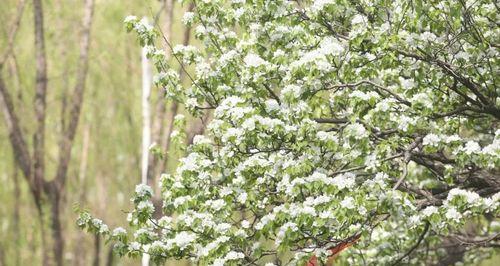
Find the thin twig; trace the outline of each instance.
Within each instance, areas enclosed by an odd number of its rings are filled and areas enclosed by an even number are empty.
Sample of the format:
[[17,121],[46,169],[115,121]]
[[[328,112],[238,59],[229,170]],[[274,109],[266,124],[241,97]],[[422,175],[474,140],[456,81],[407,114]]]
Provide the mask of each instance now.
[[419,237],[417,241],[417,243],[410,248],[404,255],[400,257],[392,264],[393,266],[398,264],[404,259],[410,255],[415,249],[417,249],[423,240],[430,227],[430,223],[428,221],[425,225],[424,230]]
[[8,39],[7,46],[6,50],[0,58],[0,70],[12,51],[15,38],[19,29],[21,20],[23,15],[24,9],[26,2],[25,0],[20,0],[17,6],[17,15],[15,19],[11,29],[8,35]]
[[416,148],[421,141],[422,141],[422,137],[417,137],[413,143],[410,146],[404,153],[404,164],[403,173],[402,175],[392,189],[393,191],[397,189],[405,178],[406,178],[407,174],[407,167],[409,160],[410,162],[411,155],[411,151]]
[[197,84],[193,78],[186,69],[183,63],[182,62],[174,52],[173,47],[171,43],[167,38],[161,29],[160,25],[156,22],[155,21],[155,25],[160,33],[163,39],[171,51],[172,54],[176,60],[179,64],[182,69],[182,70],[188,77],[193,84],[194,85],[200,89],[202,88]]

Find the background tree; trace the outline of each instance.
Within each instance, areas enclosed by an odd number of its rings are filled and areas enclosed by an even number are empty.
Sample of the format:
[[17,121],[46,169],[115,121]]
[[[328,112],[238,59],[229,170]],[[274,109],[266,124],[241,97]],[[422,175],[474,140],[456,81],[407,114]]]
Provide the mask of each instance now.
[[[88,68],[88,54],[90,39],[90,31],[94,2],[90,0],[85,2],[85,14],[83,19],[82,36],[78,66],[76,74],[76,82],[69,105],[69,124],[63,126],[59,149],[59,158],[55,178],[47,181],[45,167],[45,142],[46,104],[48,80],[44,28],[42,1],[34,0],[33,5],[34,17],[35,39],[36,74],[34,107],[37,124],[36,130],[33,136],[33,153],[31,157],[20,123],[19,116],[14,109],[13,101],[4,81],[0,76],[0,101],[2,108],[16,162],[28,183],[37,207],[43,235],[44,221],[44,204],[50,205],[50,221],[51,227],[53,259],[56,265],[63,265],[63,254],[64,244],[60,219],[60,207],[62,194],[66,183],[69,161],[71,157],[71,148],[75,137],[84,93],[86,76]],[[48,258],[44,252],[44,264],[48,262]],[[16,23],[13,31],[18,31]]]
[[[111,252],[98,239],[81,233],[76,227],[73,205],[93,206],[94,211],[109,221],[117,217],[125,217],[122,210],[131,208],[123,196],[131,191],[140,178],[140,73],[140,46],[135,40],[134,36],[126,35],[122,23],[124,17],[133,11],[148,16],[153,11],[160,10],[161,2],[157,1],[140,2],[106,1],[96,1],[92,23],[92,37],[89,41],[88,70],[85,89],[85,99],[81,104],[80,124],[77,128],[71,149],[71,159],[68,159],[67,177],[59,196],[59,218],[64,242],[63,263],[72,265],[105,264],[113,263]],[[73,93],[77,79],[84,12],[84,2],[52,0],[43,2],[43,14],[47,83],[44,144],[44,181],[51,182],[57,174],[62,137],[71,123],[70,114]],[[40,227],[38,216],[28,182],[15,183],[16,175],[21,180],[23,173],[16,165],[3,112],[5,105],[0,104],[1,115],[0,124],[0,181],[0,198],[4,204],[0,205],[0,224],[2,263],[9,265],[42,264],[42,252],[52,263],[51,214],[49,200],[45,191],[41,191],[44,227]],[[0,46],[1,78],[11,99],[32,163],[34,142],[33,133],[38,131],[38,123],[35,117],[34,106],[36,79],[34,39],[33,1],[5,0],[0,11]],[[174,23],[175,41],[182,42],[183,29],[178,23]],[[164,8],[158,18],[158,23],[163,24],[166,19]],[[153,101],[159,98],[159,91],[155,87],[152,92]],[[169,156],[178,156],[173,151]],[[45,252],[41,251],[46,242]]]

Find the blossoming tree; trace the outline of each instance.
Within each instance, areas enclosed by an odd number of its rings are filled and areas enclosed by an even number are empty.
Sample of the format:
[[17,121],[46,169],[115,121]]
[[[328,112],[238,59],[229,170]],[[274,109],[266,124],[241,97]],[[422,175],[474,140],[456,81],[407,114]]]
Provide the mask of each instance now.
[[[79,225],[114,242],[118,254],[132,256],[148,253],[154,262],[186,258],[202,265],[305,265],[308,261],[327,262],[331,249],[358,240],[335,260],[352,265],[439,264],[479,260],[487,256],[499,243],[500,153],[499,56],[498,4],[491,0],[471,1],[374,0],[370,1],[326,0],[311,1],[257,0],[195,0],[194,11],[184,14],[184,23],[193,26],[202,47],[173,45],[152,27],[134,17],[127,17],[126,28],[136,32],[157,67],[156,84],[167,92],[168,97],[183,104],[195,116],[207,110],[214,110],[206,136],[196,136],[175,173],[161,175],[162,216],[154,216],[151,188],[138,185],[132,200],[135,207],[129,214],[130,233],[122,228],[111,229],[84,211],[78,221]],[[185,70],[193,68],[188,87],[182,86],[176,71],[167,64],[162,44],[168,46]]]

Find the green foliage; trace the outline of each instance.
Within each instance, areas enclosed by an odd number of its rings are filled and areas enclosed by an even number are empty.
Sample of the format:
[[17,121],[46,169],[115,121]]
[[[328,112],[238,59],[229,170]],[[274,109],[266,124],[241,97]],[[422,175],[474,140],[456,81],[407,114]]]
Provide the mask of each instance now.
[[[195,67],[191,83],[184,87],[173,73],[163,50],[155,46],[157,31],[145,21],[130,16],[125,19],[126,28],[136,33],[159,71],[156,83],[166,89],[168,99],[181,102],[192,115],[200,115],[202,110],[214,109],[207,136],[196,136],[176,171],[162,176],[163,217],[156,219],[149,188],[139,185],[132,200],[135,206],[128,218],[134,237],[116,241],[123,253],[132,256],[149,253],[153,261],[161,262],[168,258],[186,258],[204,265],[272,264],[270,260],[301,265],[314,255],[324,262],[334,247],[358,236],[362,239],[338,258],[339,262],[352,265],[367,264],[391,265],[397,263],[424,265],[439,263],[446,258],[448,242],[468,245],[463,262],[476,262],[490,255],[498,231],[500,143],[498,92],[498,31],[495,24],[496,8],[492,1],[366,1],[195,1],[195,12],[185,14],[184,21],[193,27],[203,47],[175,46],[172,52],[181,63]],[[81,225],[92,232],[107,232],[107,228],[83,212]],[[473,239],[465,229],[469,223],[476,227]],[[176,126],[184,125],[184,117],[177,117]]]

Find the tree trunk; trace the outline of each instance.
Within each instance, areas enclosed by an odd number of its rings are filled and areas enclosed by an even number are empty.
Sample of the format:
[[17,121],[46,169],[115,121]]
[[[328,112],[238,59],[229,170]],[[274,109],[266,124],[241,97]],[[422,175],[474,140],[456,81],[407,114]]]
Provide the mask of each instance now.
[[142,50],[142,117],[143,121],[142,128],[142,151],[141,174],[141,180],[144,185],[148,183],[147,173],[148,174],[149,151],[149,147],[151,144],[151,125],[150,102],[150,98],[152,78],[152,72],[151,65],[146,55],[147,51],[145,47]]
[[[170,136],[173,130],[174,124],[174,119],[177,114],[179,106],[178,102],[173,101],[170,107],[170,112],[168,113],[168,117],[166,122],[167,124],[167,129],[161,143],[161,145],[166,155],[162,162],[161,161],[159,172],[162,173],[166,171],[168,163],[170,145],[171,141],[171,137]],[[159,175],[155,178],[157,178],[157,184],[159,181]],[[159,193],[160,189],[158,189]]]
[[48,265],[48,255],[45,246],[45,231],[43,219],[44,220],[41,200],[40,189],[36,187],[36,183],[32,175],[32,166],[33,166],[26,142],[22,131],[20,125],[19,119],[15,112],[12,98],[7,89],[0,74],[0,107],[3,111],[11,145],[14,152],[14,157],[18,166],[21,170],[28,184],[35,203],[40,223],[41,232],[41,244],[43,265]]
[[196,135],[203,135],[206,128],[207,123],[210,118],[210,112],[206,109],[201,118],[194,121],[187,133],[187,144],[190,145],[193,143],[193,140]]
[[3,245],[0,242],[0,266],[7,266],[7,265],[5,257],[5,253]]
[[93,266],[99,266],[100,264],[100,256],[101,244],[101,240],[99,235],[95,235],[94,244],[94,257]]
[[[160,91],[156,104],[156,108],[155,115],[153,122],[152,133],[152,141],[163,147],[162,143],[165,135],[165,126],[166,106],[165,93],[162,91]],[[165,6],[166,14],[164,26],[164,30],[165,38],[170,39],[172,35],[173,14],[174,6],[174,0],[163,0]],[[158,187],[156,182],[159,175],[160,174],[159,170],[160,158],[153,157],[149,159],[148,178],[155,181],[155,187]],[[170,56],[170,51],[168,49],[166,53],[167,61]]]
[[33,189],[35,193],[35,197],[39,199],[43,187],[45,164],[45,156],[44,152],[45,142],[45,116],[46,110],[47,76],[47,68],[44,33],[43,9],[41,0],[33,0],[35,39],[36,72],[35,95],[34,106],[37,128],[33,137],[34,179],[34,185]]
[[80,45],[80,52],[76,77],[76,84],[70,101],[69,112],[69,118],[67,127],[63,129],[63,135],[59,147],[59,159],[57,167],[55,179],[45,184],[45,191],[50,201],[51,209],[51,227],[52,231],[54,259],[57,265],[63,265],[64,243],[60,216],[61,204],[61,200],[66,182],[68,169],[71,158],[71,152],[80,116],[82,106],[86,80],[88,69],[88,56],[90,44],[90,32],[94,8],[94,0],[85,0],[82,34],[82,39]]
[[14,260],[16,266],[21,265],[20,248],[20,241],[21,237],[20,226],[20,214],[19,212],[21,207],[20,204],[20,191],[18,175],[18,168],[16,163],[14,161],[14,171],[13,175],[14,181],[14,196],[13,194],[14,202],[14,211],[13,218],[14,222],[13,226],[15,242],[15,256]]
[[[79,185],[81,189],[79,197],[79,204],[85,205],[86,201],[87,184],[86,179],[89,145],[90,147],[90,127],[87,122],[84,126],[82,145],[82,151],[80,159],[79,178]],[[74,248],[74,259],[75,257],[74,265],[76,266],[85,265],[84,261],[86,252],[84,242],[84,231],[79,231],[76,238],[76,242]]]
[[55,265],[60,266],[64,265],[63,260],[64,248],[63,229],[61,224],[60,211],[60,193],[56,190],[54,185],[52,185],[50,195],[49,193],[49,198],[51,210],[51,217],[50,215],[51,222],[51,230],[54,259]]
[[109,247],[107,258],[106,266],[111,266],[113,265],[113,261],[114,257],[113,247],[111,247],[113,246]]
[[[179,105],[174,100],[170,108],[170,112],[167,119],[167,130],[162,138],[161,145],[163,151],[167,154],[164,159],[159,163],[156,177],[156,182],[158,185],[160,174],[166,171],[168,162],[168,152],[170,148],[170,142],[171,140],[170,135],[173,130],[173,122],[174,118],[177,114]],[[190,43],[191,29],[189,26],[184,29],[183,42],[184,47]],[[185,75],[183,71],[182,66],[180,66],[178,71],[181,84],[184,79]],[[188,8],[188,11],[192,11],[194,9],[194,5],[192,2]],[[157,192],[161,191],[159,187]]]
[[[149,103],[150,98],[152,78],[152,68],[150,63],[146,56],[147,52],[146,48],[142,48],[142,116],[143,120],[142,133],[142,149],[141,172],[141,184],[148,184],[148,177],[149,155],[149,148],[151,144],[151,126],[150,101]],[[142,266],[149,266],[149,254],[144,253],[142,257]]]
[[37,209],[38,217],[40,228],[40,246],[42,258],[42,265],[46,266],[51,265],[50,260],[49,251],[47,247],[48,245],[46,233],[44,213],[40,202],[39,205],[37,203]]

